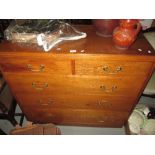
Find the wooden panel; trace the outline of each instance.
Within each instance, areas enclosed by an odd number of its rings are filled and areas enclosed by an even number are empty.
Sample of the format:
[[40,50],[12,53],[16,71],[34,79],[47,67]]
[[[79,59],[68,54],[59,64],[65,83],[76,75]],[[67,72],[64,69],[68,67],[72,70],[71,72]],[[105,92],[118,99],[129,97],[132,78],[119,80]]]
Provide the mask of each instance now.
[[[154,50],[142,35],[140,35],[131,47],[124,51],[115,48],[111,39],[98,36],[92,26],[79,26],[80,30],[87,33],[87,38],[62,44],[55,47],[49,52],[45,53],[40,49],[36,49],[29,47],[23,47],[13,43],[6,42],[0,43],[0,68],[13,93],[19,102],[21,108],[29,120],[34,122],[43,123],[50,122],[58,124],[74,125],[95,126],[120,127],[124,124],[135,105],[148,80],[155,65],[155,52]],[[70,50],[75,50],[77,53],[70,53]]]
[[77,60],[75,66],[75,73],[81,75],[112,75],[114,76],[119,75],[123,76],[134,75],[139,75],[143,76],[147,75],[151,68],[152,64],[148,62],[122,62],[124,61],[119,62],[111,61],[112,62],[106,61],[105,63],[104,59],[101,61],[97,61],[99,60],[94,61],[88,60],[89,61],[81,60]]
[[29,93],[27,94],[22,94],[20,93],[16,95],[19,102],[21,105],[26,106],[34,107],[34,106],[40,109],[45,108],[63,108],[82,109],[104,109],[108,110],[125,111],[130,111],[134,103],[135,98],[131,98],[115,97],[111,96],[107,97],[108,96],[94,95],[64,95],[60,94],[54,95],[53,94],[49,95],[44,94],[40,95],[34,95]]
[[101,110],[81,110],[75,109],[77,110],[69,109],[51,109],[47,108],[43,109],[37,109],[36,107],[32,108],[24,106],[24,112],[27,113],[27,119],[29,120],[33,120],[34,122],[45,123],[49,123],[51,122],[57,124],[67,124],[74,125],[78,124],[82,125],[106,126],[115,126],[119,127],[123,126],[123,125],[126,120],[128,116],[128,113],[124,112],[105,111]]
[[50,74],[64,74],[62,75],[68,74],[72,74],[71,61],[67,60],[58,60],[54,59],[53,61],[52,56],[50,61],[50,59],[40,58],[31,58],[31,54],[29,57],[22,57],[22,55],[20,59],[18,59],[13,57],[7,58],[0,62],[2,70],[5,72],[13,72],[18,73],[18,72],[22,73],[26,72],[27,73],[49,73],[50,71]]
[[97,77],[91,76],[93,77],[87,76],[56,76],[48,74],[45,75],[39,74],[34,75],[30,74],[7,74],[6,72],[5,77],[7,78],[8,82],[12,89],[15,93],[20,93],[18,92],[26,93],[30,92],[33,94],[64,94],[83,94],[81,95],[90,94],[110,95],[119,96],[137,96],[142,86],[142,84],[145,80],[146,78],[142,76],[140,77],[132,77],[134,76],[128,77],[116,77],[114,78],[109,76]]

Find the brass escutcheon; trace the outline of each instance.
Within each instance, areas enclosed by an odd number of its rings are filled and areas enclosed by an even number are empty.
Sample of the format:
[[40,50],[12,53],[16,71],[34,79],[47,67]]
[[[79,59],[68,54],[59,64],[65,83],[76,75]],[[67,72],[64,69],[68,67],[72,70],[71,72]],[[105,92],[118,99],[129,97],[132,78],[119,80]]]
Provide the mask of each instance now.
[[101,90],[107,93],[111,93],[114,92],[117,88],[117,86],[111,86],[113,87],[109,89],[105,88],[107,87],[103,85],[99,87],[101,88],[99,89],[103,89]]
[[42,90],[48,87],[48,83],[45,83],[41,85],[36,83],[37,82],[32,82],[32,86],[36,89],[38,90]]
[[116,67],[117,68],[113,71],[112,72],[108,66],[104,66],[103,69],[103,71],[109,74],[116,74],[122,71],[124,69],[120,66]]
[[30,71],[35,72],[41,72],[45,69],[45,65],[41,64],[39,65],[39,69],[34,69],[31,64],[28,64],[27,66]]

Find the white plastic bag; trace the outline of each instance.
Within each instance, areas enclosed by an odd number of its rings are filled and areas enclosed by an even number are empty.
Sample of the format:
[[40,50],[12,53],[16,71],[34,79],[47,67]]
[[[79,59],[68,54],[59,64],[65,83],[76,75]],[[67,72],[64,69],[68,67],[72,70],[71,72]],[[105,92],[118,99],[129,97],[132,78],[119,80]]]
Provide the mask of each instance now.
[[44,51],[47,52],[50,50],[59,43],[61,42],[61,43],[65,41],[78,40],[86,37],[87,35],[86,33],[78,31],[78,30],[69,24],[63,21],[59,20],[21,20],[23,21],[18,21],[11,23],[11,25],[6,29],[5,34],[5,38],[10,41],[20,43],[26,43],[27,46],[28,44],[31,46],[33,45],[31,44],[36,44],[41,47],[43,47]]

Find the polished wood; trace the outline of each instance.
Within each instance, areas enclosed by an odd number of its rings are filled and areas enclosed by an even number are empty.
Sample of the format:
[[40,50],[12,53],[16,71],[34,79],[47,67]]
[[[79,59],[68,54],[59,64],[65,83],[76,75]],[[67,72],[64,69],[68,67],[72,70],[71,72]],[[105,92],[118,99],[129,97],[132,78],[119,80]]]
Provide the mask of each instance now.
[[[114,47],[114,43],[112,42],[112,38],[106,38],[98,36],[97,36],[95,31],[92,25],[81,25],[76,27],[78,28],[78,29],[87,33],[87,37],[84,39],[83,39],[76,41],[67,42],[64,44],[59,45],[49,51],[51,54],[53,53],[60,55],[65,53],[69,54],[70,50],[75,50],[78,52],[74,53],[70,53],[70,55],[83,54],[87,53],[88,54],[112,54],[116,55],[119,54],[123,55],[139,56],[154,55],[154,50],[146,40],[143,35],[140,34],[139,38],[136,41],[128,50],[124,51],[119,50]],[[33,54],[35,57],[37,53],[39,53],[43,52],[43,50],[38,48],[35,49],[30,46],[25,46],[23,49],[23,46],[19,46],[18,44],[7,42],[2,43],[0,46],[1,51],[6,52],[20,53],[20,55],[23,55],[23,53],[33,53]],[[44,53],[47,57],[50,55],[49,53]],[[148,50],[152,51],[152,53],[148,53]],[[137,50],[139,49],[142,49],[142,51]],[[80,52],[83,51],[84,49],[84,52]],[[7,49],[6,47],[7,45]]]
[[[76,68],[75,70],[76,74],[83,75],[107,75],[112,76],[112,75],[116,77],[118,75],[125,76],[136,75],[144,76],[149,72],[149,68],[150,68],[152,64],[148,62],[129,62],[121,61],[122,62],[114,61],[104,61],[104,59],[98,62],[90,60],[87,61],[83,60],[77,60],[76,63]],[[134,65],[132,64],[134,63]]]
[[[145,82],[145,75],[143,78],[143,76],[139,78],[139,76],[122,77],[104,76],[100,77],[96,76],[75,76],[77,75],[71,76],[65,76],[45,74],[37,74],[33,75],[29,74],[19,74],[7,73],[3,75],[5,75],[8,82],[11,87],[15,93],[25,92],[26,93],[39,94],[41,95],[42,93],[49,94],[82,94],[80,95],[92,94],[107,95],[107,96],[111,95],[116,96],[129,96],[138,95],[139,91],[139,87],[141,86],[141,83]],[[134,90],[133,87],[133,81],[137,81],[134,84]]]
[[[38,48],[26,47],[20,46],[14,43],[4,42],[0,44],[0,68],[12,92],[18,101],[21,108],[25,114],[28,120],[38,123],[50,123],[71,125],[94,126],[121,127],[127,120],[138,101],[147,83],[150,78],[155,67],[155,52],[141,33],[138,38],[132,46],[127,51],[122,51],[115,48],[111,38],[106,38],[97,36],[92,26],[88,25],[77,26],[78,29],[87,33],[87,38],[75,41],[66,42],[53,48],[52,50],[46,53],[42,50]],[[70,50],[76,50],[76,53],[70,53]]]
[[[134,98],[129,97],[127,98],[121,98],[120,96],[116,97],[112,96],[94,95],[83,95],[77,94],[75,95],[71,94],[63,95],[65,94],[58,95],[60,94],[51,94],[35,95],[31,93],[27,93],[25,99],[25,94],[21,93],[18,93],[17,96],[18,96],[19,102],[23,103],[26,106],[39,108],[40,109],[48,107],[51,108],[62,108],[81,109],[99,109],[103,110],[108,109],[106,110],[121,111],[127,111],[131,110],[133,101],[136,99]],[[78,97],[78,101],[77,99]]]
[[30,112],[29,107],[24,107],[24,109],[25,113],[29,113],[28,118],[29,120],[33,120],[35,122],[43,123],[46,119],[46,123],[51,122],[55,123],[56,124],[61,124],[80,125],[88,125],[101,126],[112,127],[112,125],[119,127],[123,124],[125,119],[128,117],[128,113],[126,112],[121,112],[115,111],[117,112],[105,110],[98,110],[76,109],[72,109],[50,108],[52,109],[46,108],[41,108],[43,109],[35,108],[36,107],[31,108],[32,111]]
[[21,56],[21,58],[14,58],[10,57],[8,58],[4,58],[4,59],[1,63],[1,68],[6,72],[20,72],[26,73],[24,72],[31,73],[49,73],[49,72],[53,74],[70,74],[72,73],[71,62],[67,60],[62,60],[64,61],[57,59],[52,59],[51,57],[51,60],[43,57],[38,59],[30,58],[28,56],[24,57]]

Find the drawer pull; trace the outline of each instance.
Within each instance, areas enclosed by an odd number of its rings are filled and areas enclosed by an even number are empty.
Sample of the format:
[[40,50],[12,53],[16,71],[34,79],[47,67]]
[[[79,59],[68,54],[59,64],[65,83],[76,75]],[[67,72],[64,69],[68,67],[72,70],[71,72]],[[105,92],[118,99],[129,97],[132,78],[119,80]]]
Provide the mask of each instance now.
[[53,104],[53,100],[49,100],[45,103],[44,101],[40,99],[38,102],[40,104],[44,106],[47,106]]
[[103,85],[99,87],[101,88],[99,89],[103,89],[101,90],[107,93],[111,93],[117,90],[117,86],[111,86],[113,87],[109,89],[105,88],[107,87]]
[[37,90],[42,90],[48,87],[48,83],[40,84],[38,84],[34,82],[32,82],[32,86]]
[[105,121],[104,120],[100,120],[99,123],[104,123]]
[[109,74],[116,74],[122,71],[124,69],[120,66],[118,66],[115,71],[110,71],[110,70],[108,66],[104,66],[103,69],[103,71]]
[[39,64],[39,69],[34,69],[31,64],[28,64],[27,66],[30,71],[35,72],[42,72],[45,68],[45,66],[41,64],[40,66]]
[[54,118],[55,117],[51,112],[50,114],[49,112],[48,117]]
[[98,105],[104,107],[111,107],[112,105],[112,104],[105,100],[102,100],[98,102]]
[[100,117],[98,120],[98,122],[103,123],[107,121],[109,121],[110,117],[106,116],[102,116],[104,117]]

